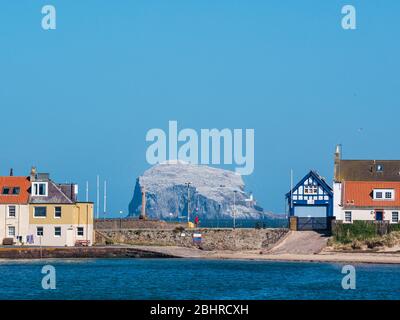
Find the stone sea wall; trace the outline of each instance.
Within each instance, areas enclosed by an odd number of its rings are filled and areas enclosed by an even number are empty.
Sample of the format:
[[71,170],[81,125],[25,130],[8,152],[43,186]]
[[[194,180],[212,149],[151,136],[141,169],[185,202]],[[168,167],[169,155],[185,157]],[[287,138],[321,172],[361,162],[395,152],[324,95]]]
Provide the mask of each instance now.
[[51,248],[47,247],[41,249],[37,247],[6,247],[0,248],[0,259],[41,259],[66,258],[71,259],[80,258],[84,259],[91,258],[171,258],[175,257],[170,255],[156,252],[151,252],[133,248],[121,247],[110,247],[88,247],[78,248],[74,247],[56,248]]
[[140,220],[136,218],[112,218],[110,219],[95,219],[94,226],[95,230],[104,230],[104,229],[108,230],[113,229],[111,230],[120,229],[173,229],[181,225],[183,226],[184,224],[170,222],[166,222],[161,220]]
[[[146,245],[171,246],[177,246],[193,248],[198,247],[204,250],[252,250],[267,249],[278,242],[287,234],[289,230],[281,228],[271,229],[198,229],[179,230],[178,228],[174,230],[150,229],[100,230],[96,231],[96,244],[123,244]],[[202,240],[200,244],[193,242],[193,234],[201,234]]]

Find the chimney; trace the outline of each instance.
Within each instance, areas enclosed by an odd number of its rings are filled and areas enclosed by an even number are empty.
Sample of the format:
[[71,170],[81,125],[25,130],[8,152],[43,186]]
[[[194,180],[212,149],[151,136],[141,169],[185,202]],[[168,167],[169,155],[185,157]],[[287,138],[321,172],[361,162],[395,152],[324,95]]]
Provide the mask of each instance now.
[[10,171],[10,176],[11,176],[15,175],[13,173],[13,168],[11,168]]
[[35,181],[36,175],[37,172],[36,167],[32,166],[31,168],[30,177],[30,181]]
[[334,156],[334,181],[339,182],[340,180],[340,163],[341,159],[342,147],[339,143],[336,147],[336,148]]
[[139,219],[145,220],[146,218],[146,192],[145,187],[143,187],[141,188],[142,198],[142,202],[141,213],[139,217]]

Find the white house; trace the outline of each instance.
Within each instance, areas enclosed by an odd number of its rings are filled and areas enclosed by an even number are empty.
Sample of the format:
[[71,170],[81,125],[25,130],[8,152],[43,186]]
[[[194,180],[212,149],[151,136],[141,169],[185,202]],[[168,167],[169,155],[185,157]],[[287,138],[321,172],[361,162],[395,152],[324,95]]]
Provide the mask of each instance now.
[[1,243],[11,240],[14,244],[21,244],[27,242],[27,238],[29,226],[29,193],[30,183],[29,178],[25,177],[5,176],[0,178],[0,235]]
[[391,223],[399,223],[400,201],[400,160],[341,160],[341,150],[338,145],[335,152],[334,169],[334,180],[333,184],[334,200],[334,215],[338,221],[342,221],[345,223],[351,223],[357,220],[382,221],[387,221]]

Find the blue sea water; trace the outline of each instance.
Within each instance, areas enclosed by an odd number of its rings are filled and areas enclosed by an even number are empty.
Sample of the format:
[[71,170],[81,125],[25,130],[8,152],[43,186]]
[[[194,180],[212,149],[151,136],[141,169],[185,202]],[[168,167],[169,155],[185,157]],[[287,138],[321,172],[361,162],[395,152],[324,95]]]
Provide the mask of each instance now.
[[[263,300],[286,299],[400,299],[400,268],[395,265],[356,265],[356,290],[342,290],[341,283],[343,277],[341,264],[245,261],[173,259],[94,259],[90,260],[53,260],[31,261],[0,261],[0,299],[169,299],[250,299]],[[41,284],[43,275],[41,272],[43,265],[54,265],[56,272],[56,290],[43,290]]]

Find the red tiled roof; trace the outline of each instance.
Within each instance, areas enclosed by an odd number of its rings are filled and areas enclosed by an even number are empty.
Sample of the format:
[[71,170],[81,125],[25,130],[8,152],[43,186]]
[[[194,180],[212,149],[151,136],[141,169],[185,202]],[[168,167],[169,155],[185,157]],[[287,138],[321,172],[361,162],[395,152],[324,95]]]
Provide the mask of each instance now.
[[[343,198],[343,205],[347,207],[349,206],[362,207],[395,207],[400,206],[400,182],[384,182],[376,181],[372,182],[368,181],[346,181],[343,183],[343,187],[342,191],[344,195]],[[372,195],[374,189],[395,189],[395,200],[374,200]]]
[[[0,177],[0,204],[27,204],[29,200],[30,181],[28,177],[6,176],[2,176],[4,177]],[[6,195],[3,194],[3,187],[10,187],[8,188],[19,187],[20,191],[18,195],[14,195],[10,194]]]

